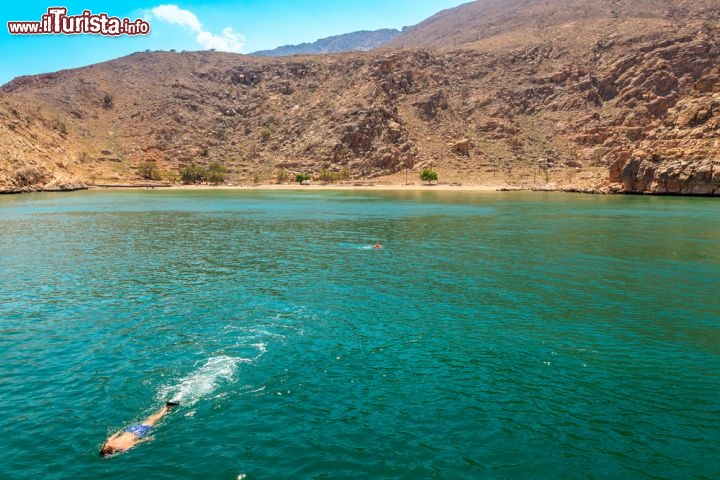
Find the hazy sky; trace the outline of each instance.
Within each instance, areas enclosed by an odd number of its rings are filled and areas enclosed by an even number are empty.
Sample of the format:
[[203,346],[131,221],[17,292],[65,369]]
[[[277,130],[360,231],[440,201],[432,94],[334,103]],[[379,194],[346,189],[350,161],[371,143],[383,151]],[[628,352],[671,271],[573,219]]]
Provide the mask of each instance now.
[[[373,30],[381,28],[399,28],[417,23],[441,10],[463,4],[468,0],[405,0],[315,1],[287,0],[271,1],[247,0],[196,2],[186,2],[130,0],[125,2],[114,2],[90,0],[82,1],[25,0],[3,4],[0,40],[0,85],[17,76],[47,72],[105,61],[138,51],[151,50],[205,50],[211,48],[242,53],[274,48],[281,45],[311,42],[324,37],[360,30]],[[89,34],[69,35],[11,35],[8,31],[7,21],[38,21],[53,6],[67,6],[69,16],[80,15],[87,9],[93,14],[105,13],[111,17],[147,20],[151,28],[149,35],[113,37]]]

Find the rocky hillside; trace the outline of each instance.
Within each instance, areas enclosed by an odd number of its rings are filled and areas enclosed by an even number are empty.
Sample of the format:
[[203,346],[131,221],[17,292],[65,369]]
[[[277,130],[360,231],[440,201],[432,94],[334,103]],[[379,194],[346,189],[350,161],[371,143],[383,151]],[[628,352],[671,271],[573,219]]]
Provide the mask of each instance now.
[[440,12],[415,26],[404,29],[401,34],[387,44],[392,47],[422,47],[431,48],[470,45],[485,49],[498,50],[505,48],[516,48],[519,44],[550,43],[566,46],[574,54],[586,52],[597,41],[616,36],[636,37],[654,33],[662,35],[667,28],[682,28],[688,26],[688,22],[717,21],[718,5],[714,0],[681,1],[673,0],[479,0]]
[[270,50],[256,51],[251,55],[268,56],[279,56],[302,55],[337,53],[359,51],[367,51],[378,47],[391,40],[401,33],[395,29],[381,29],[373,31],[361,31],[324,38],[311,43],[304,43],[297,45],[289,45],[283,46]]
[[[371,52],[285,58],[269,58],[210,52],[158,52],[140,53],[91,67],[17,79],[2,87],[0,135],[0,188],[11,190],[73,187],[76,181],[101,184],[139,182],[150,164],[165,181],[177,181],[179,169],[191,164],[207,165],[218,161],[228,169],[228,182],[275,181],[280,172],[342,172],[352,179],[401,177],[407,167],[416,182],[419,169],[429,165],[439,171],[441,181],[489,184],[512,187],[720,195],[720,22],[713,2],[549,0],[545,2],[484,0],[446,11],[397,37],[394,47]],[[400,49],[411,41],[421,47]]]
[[43,110],[35,103],[29,106],[24,102],[7,95],[0,95],[0,142],[2,154],[0,158],[0,193],[39,190],[71,190],[85,187],[80,177],[75,174],[72,168],[78,147],[76,143],[69,139],[66,126],[59,116]]

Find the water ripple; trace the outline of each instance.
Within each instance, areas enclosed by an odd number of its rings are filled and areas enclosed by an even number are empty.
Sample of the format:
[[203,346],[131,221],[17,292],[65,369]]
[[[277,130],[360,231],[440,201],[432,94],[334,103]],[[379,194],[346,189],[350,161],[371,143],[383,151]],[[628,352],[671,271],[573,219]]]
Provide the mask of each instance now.
[[[714,285],[720,284],[718,209],[706,199],[595,198],[538,194],[453,195],[224,192],[111,192],[0,198],[0,399],[3,461],[0,478],[124,478],[128,476],[172,478],[469,478],[715,478],[720,470],[717,419],[720,414],[719,310]],[[171,397],[184,404],[154,430],[155,440],[111,461],[99,461],[96,451],[106,435],[146,416]],[[366,247],[381,242],[382,251]]]

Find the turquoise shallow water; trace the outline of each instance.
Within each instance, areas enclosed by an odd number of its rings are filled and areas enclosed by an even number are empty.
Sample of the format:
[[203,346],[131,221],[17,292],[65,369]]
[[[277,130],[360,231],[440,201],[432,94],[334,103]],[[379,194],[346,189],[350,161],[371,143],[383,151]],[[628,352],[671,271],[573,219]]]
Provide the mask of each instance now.
[[[585,196],[550,194],[127,191],[9,196],[0,198],[0,478],[277,479],[281,478],[720,479],[720,208],[714,199]],[[115,458],[99,459],[96,452],[106,435],[144,417],[172,397],[183,405],[153,430],[154,440]],[[367,248],[379,241],[384,250]]]

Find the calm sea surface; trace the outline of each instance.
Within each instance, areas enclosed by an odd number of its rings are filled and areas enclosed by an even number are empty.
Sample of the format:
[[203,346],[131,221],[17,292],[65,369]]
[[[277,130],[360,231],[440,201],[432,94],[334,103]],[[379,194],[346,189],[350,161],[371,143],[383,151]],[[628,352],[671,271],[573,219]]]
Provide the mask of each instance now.
[[[579,196],[568,194],[509,194],[214,191],[131,191],[2,196],[0,205],[0,479],[307,479],[390,478],[423,479],[720,479],[720,204],[717,199]],[[142,419],[171,398],[183,404],[153,430],[154,440],[113,458],[100,459],[96,453],[108,434]]]

